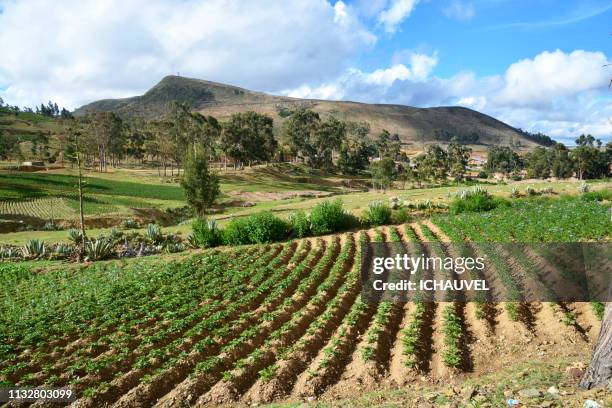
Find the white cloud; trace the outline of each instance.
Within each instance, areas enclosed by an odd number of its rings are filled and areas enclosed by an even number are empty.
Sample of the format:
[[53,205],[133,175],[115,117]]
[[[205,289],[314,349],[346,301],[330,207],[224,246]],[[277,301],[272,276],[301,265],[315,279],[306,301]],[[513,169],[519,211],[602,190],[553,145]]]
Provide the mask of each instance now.
[[531,59],[525,59],[511,65],[507,70],[504,76],[505,87],[498,94],[498,103],[505,105],[524,105],[549,103],[556,98],[565,96],[569,97],[581,92],[604,87],[609,79],[608,73],[601,67],[607,63],[607,58],[603,53],[578,50],[568,54],[558,50],[552,52],[544,52]]
[[463,106],[471,108],[475,110],[483,110],[486,106],[487,101],[485,96],[469,96],[458,99],[457,104]]
[[391,90],[398,84],[408,83],[413,84],[426,81],[438,61],[437,54],[429,55],[413,53],[408,56],[409,64],[396,63],[389,67],[375,70],[371,72],[366,72],[353,68],[348,69],[336,79],[314,87],[305,85],[282,92],[289,96],[295,97],[319,99],[351,99],[365,102],[380,103],[389,101],[392,97]]
[[387,9],[382,10],[378,15],[378,22],[382,24],[388,33],[394,33],[402,22],[407,18],[408,18],[420,0],[391,0],[391,1]]
[[365,74],[359,71],[354,71],[355,74],[361,77],[364,83],[369,84],[386,86],[390,86],[397,80],[401,81],[409,79],[412,75],[411,71],[404,64],[398,64],[386,69],[379,69],[373,72]]
[[413,75],[414,79],[420,81],[424,81],[429,75],[438,62],[437,51],[432,55],[420,54],[416,53],[412,53],[409,57]]
[[422,107],[446,105],[456,105],[465,106],[488,114],[509,124],[526,130],[543,132],[555,137],[576,136],[582,133],[591,133],[599,137],[609,136],[612,132],[612,126],[607,120],[612,117],[612,96],[607,88],[610,72],[601,67],[609,61],[603,53],[578,50],[570,53],[558,51],[543,52],[531,59],[522,60],[510,65],[504,74],[478,78],[474,73],[467,71],[445,78],[430,75],[439,60],[436,52],[430,55],[404,51],[397,53],[391,66],[369,72],[353,69],[348,70],[334,80],[324,82],[319,86],[301,87],[284,93],[294,96],[321,99],[340,99],[374,103],[388,103]]
[[189,0],[178,2],[167,0],[116,0],[96,1],[68,0],[60,3],[50,0],[3,1],[0,16],[0,95],[10,104],[31,105],[50,99],[70,108],[96,99],[129,96],[142,93],[165,75],[179,72],[183,75],[229,83],[260,90],[271,90],[334,78],[347,69],[352,58],[375,43],[376,37],[361,24],[351,7],[340,1],[333,3],[323,0],[286,0],[238,1],[211,0],[204,2]]
[[469,21],[474,17],[475,13],[474,5],[471,3],[465,2],[461,0],[452,0],[448,6],[443,9],[443,12],[447,17],[462,21]]
[[336,23],[345,24],[349,22],[349,16],[347,11],[347,7],[345,3],[341,1],[337,1],[334,6],[334,22]]

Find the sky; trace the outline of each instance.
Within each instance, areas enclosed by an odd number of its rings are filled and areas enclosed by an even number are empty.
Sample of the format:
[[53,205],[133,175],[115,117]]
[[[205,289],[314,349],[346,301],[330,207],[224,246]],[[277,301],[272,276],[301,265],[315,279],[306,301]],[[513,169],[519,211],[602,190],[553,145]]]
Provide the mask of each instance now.
[[0,0],[0,97],[10,105],[31,106],[50,100],[71,109],[99,99],[140,95],[166,75],[173,74],[221,82],[269,93],[299,97],[422,106],[464,106],[489,114],[513,126],[566,141],[586,132],[608,141],[612,132],[612,89],[608,88],[612,74],[612,47],[612,0],[216,0],[199,1],[191,0]]

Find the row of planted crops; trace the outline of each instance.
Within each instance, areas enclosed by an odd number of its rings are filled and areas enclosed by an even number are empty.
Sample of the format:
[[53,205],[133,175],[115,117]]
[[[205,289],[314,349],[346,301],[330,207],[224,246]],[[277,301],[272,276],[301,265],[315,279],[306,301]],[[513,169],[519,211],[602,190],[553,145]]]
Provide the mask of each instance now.
[[[28,263],[0,263],[3,286],[0,292],[0,373],[3,385],[72,387],[80,397],[80,406],[173,406],[218,404],[238,401],[256,403],[284,398],[317,395],[344,379],[345,372],[354,372],[380,379],[389,373],[392,361],[399,360],[406,373],[431,371],[436,360],[451,370],[463,370],[471,364],[466,335],[470,321],[488,321],[493,309],[520,325],[530,306],[519,301],[493,304],[479,298],[470,316],[458,294],[436,303],[422,297],[407,304],[396,302],[367,302],[362,298],[360,272],[361,244],[368,242],[394,242],[400,245],[434,242],[426,249],[442,256],[450,250],[441,239],[474,242],[505,236],[515,240],[527,237],[539,241],[602,239],[609,235],[610,219],[599,225],[608,208],[596,203],[583,203],[569,207],[536,205],[511,215],[512,208],[502,210],[515,221],[490,226],[490,219],[501,216],[495,212],[434,219],[433,223],[409,224],[282,243],[215,249],[170,262],[156,257],[116,261],[35,272]],[[502,289],[512,294],[518,282],[503,256],[494,267]],[[572,331],[578,324],[572,304],[552,304],[553,311]],[[601,304],[593,303],[588,312],[601,317]],[[535,256],[521,257],[526,271]],[[548,225],[537,235],[537,224],[544,222]],[[418,271],[424,274],[442,275],[443,271]],[[480,247],[466,245],[465,251],[480,251]],[[391,355],[396,346],[402,352]]]

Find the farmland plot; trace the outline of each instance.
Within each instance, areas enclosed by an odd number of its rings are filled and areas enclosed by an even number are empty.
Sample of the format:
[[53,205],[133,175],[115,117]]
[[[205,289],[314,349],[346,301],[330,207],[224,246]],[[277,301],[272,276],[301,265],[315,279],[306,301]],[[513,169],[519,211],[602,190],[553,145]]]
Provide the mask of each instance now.
[[25,201],[0,201],[0,216],[5,215],[25,216],[43,219],[71,219],[76,217],[76,212],[67,202],[66,198],[39,198]]
[[[0,367],[3,383],[22,386],[71,386],[80,397],[75,406],[157,407],[208,406],[262,403],[324,395],[341,396],[389,386],[399,386],[423,378],[433,381],[485,373],[514,360],[518,349],[526,357],[535,358],[590,348],[599,330],[596,305],[578,303],[556,304],[486,303],[486,299],[470,304],[461,303],[461,292],[436,304],[424,297],[405,304],[387,302],[369,303],[362,300],[360,275],[361,243],[383,241],[404,245],[434,242],[433,251],[447,252],[442,242],[456,240],[475,241],[487,228],[476,225],[472,231],[448,217],[432,221],[284,243],[207,251],[179,261],[163,262],[150,260],[96,264],[79,271],[55,270],[41,275],[7,263],[0,270],[5,283],[0,292]],[[500,255],[496,271],[503,290],[513,291],[513,274],[504,275],[509,267],[508,258]],[[526,253],[521,264],[511,266],[526,269],[536,266],[537,255]],[[524,225],[541,221],[534,211],[532,218],[524,217]],[[558,224],[559,236],[565,237],[569,227]],[[548,234],[540,238],[544,241],[556,238]],[[585,206],[582,211],[598,211]]]

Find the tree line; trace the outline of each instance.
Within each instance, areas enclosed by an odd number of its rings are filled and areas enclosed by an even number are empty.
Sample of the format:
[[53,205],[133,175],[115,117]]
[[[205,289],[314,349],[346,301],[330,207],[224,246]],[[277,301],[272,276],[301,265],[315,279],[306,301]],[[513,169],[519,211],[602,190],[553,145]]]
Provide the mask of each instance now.
[[[75,139],[79,139],[81,157],[84,163],[103,172],[110,166],[120,166],[129,160],[155,163],[161,176],[181,175],[190,154],[203,156],[208,163],[215,161],[238,168],[273,161],[299,161],[314,169],[336,170],[348,175],[357,175],[369,170],[373,186],[384,189],[390,187],[394,181],[423,183],[427,181],[464,180],[472,151],[467,147],[465,137],[454,136],[447,132],[437,132],[436,138],[451,142],[444,147],[437,144],[427,145],[423,153],[411,159],[402,150],[400,135],[383,130],[372,138],[370,125],[366,122],[341,121],[333,116],[323,118],[316,112],[307,108],[296,109],[286,116],[282,130],[275,132],[273,119],[267,115],[250,111],[232,114],[227,120],[220,122],[214,117],[193,112],[188,104],[172,101],[164,117],[148,120],[137,118],[123,118],[111,112],[96,111],[77,118],[64,116],[55,103],[50,102],[36,109],[61,120],[67,131],[57,135],[56,151],[51,155],[48,134],[28,136],[32,156],[52,162],[60,158],[75,164]],[[483,167],[486,172],[518,177],[522,172],[533,178],[566,178],[574,176],[585,179],[609,176],[612,144],[608,143],[604,149],[601,142],[590,135],[582,135],[576,140],[577,148],[569,149],[559,142],[547,148],[539,147],[522,156],[508,146],[493,146],[489,149],[487,161]],[[0,141],[0,159],[22,159],[19,140],[13,140],[16,136],[4,135]],[[533,138],[546,139],[543,134],[529,135]]]
[[556,143],[551,148],[538,147],[522,156],[508,147],[502,146],[494,146],[489,149],[484,169],[489,172],[501,173],[507,176],[520,177],[521,172],[525,172],[527,177],[543,179],[553,177],[563,179],[574,177],[581,179],[592,179],[610,177],[611,173],[610,168],[612,164],[612,142],[608,142],[604,148],[602,142],[591,135],[580,135],[575,141],[577,147],[569,149],[561,143]]
[[25,106],[26,107],[20,107],[17,105],[12,105],[6,104],[0,96],[0,110],[16,115],[20,113],[31,113],[53,118],[59,118],[68,119],[73,117],[72,115],[66,108],[62,107],[61,110],[56,102],[49,101],[45,106],[42,102],[40,106],[36,106],[33,108]]

